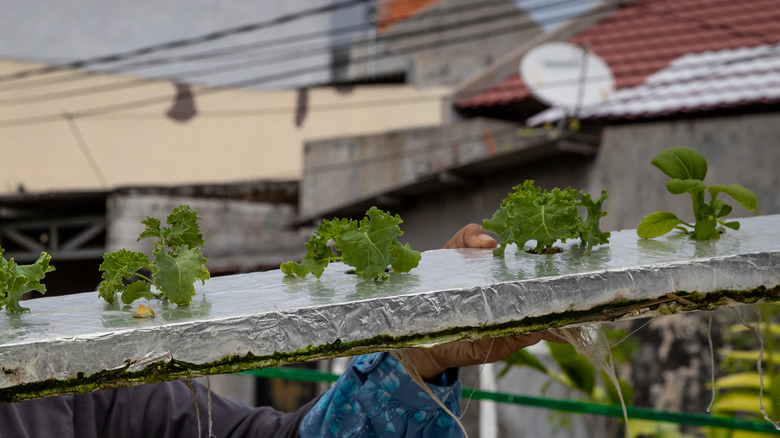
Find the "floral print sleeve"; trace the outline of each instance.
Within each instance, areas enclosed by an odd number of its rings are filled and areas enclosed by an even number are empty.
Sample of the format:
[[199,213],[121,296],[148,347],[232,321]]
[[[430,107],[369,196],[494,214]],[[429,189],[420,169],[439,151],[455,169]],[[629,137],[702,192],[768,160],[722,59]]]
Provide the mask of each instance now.
[[[320,437],[462,437],[462,432],[456,422],[417,385],[411,379],[397,360],[390,353],[376,353],[355,357],[337,382],[315,405],[302,422],[300,432],[301,438]],[[451,369],[443,374],[441,385],[427,385],[455,415],[459,415],[461,387],[458,378],[459,369]]]

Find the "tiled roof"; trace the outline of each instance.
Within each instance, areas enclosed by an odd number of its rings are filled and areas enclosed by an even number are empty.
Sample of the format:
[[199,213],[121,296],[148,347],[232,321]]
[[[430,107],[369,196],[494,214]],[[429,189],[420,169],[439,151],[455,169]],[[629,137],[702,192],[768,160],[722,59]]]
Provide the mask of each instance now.
[[[614,75],[617,89],[639,86],[651,75],[668,67],[672,62],[684,55],[744,47],[751,48],[780,42],[780,0],[640,0],[620,9],[598,24],[572,38],[569,42],[585,45],[607,63]],[[456,105],[462,109],[472,109],[510,104],[527,99],[532,96],[517,73],[506,80],[474,96],[462,100]],[[691,88],[690,93],[698,92]],[[678,69],[675,74],[681,74]]]
[[379,2],[379,21],[378,28],[380,32],[387,30],[395,24],[414,15],[431,4],[435,3],[439,0],[383,0]]
[[[780,43],[749,48],[729,49],[719,51],[687,54],[672,62],[670,66],[650,76],[639,86],[622,88],[603,103],[580,110],[576,116],[583,119],[628,118],[659,116],[682,112],[689,112],[731,107],[748,104],[780,102]],[[532,125],[558,120],[566,115],[560,108],[552,108],[529,119],[528,123]]]

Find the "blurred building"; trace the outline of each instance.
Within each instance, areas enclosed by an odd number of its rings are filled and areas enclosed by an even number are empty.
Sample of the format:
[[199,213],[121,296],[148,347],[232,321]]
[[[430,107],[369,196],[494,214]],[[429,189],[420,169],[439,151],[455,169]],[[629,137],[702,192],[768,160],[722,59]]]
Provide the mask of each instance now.
[[[634,229],[643,216],[654,211],[673,211],[689,216],[690,199],[669,194],[665,186],[667,177],[649,163],[656,154],[672,146],[692,147],[704,153],[709,165],[706,183],[741,184],[758,194],[760,214],[780,214],[778,193],[780,157],[780,2],[757,0],[734,3],[715,0],[639,0],[598,5],[576,20],[543,36],[522,41],[498,61],[454,85],[450,115],[443,125],[394,132],[388,135],[364,135],[308,142],[305,149],[300,202],[301,219],[312,221],[326,217],[361,214],[369,205],[378,205],[404,217],[404,239],[417,249],[436,249],[464,224],[489,218],[512,187],[530,178],[546,189],[569,186],[596,194],[605,189],[609,194],[602,230]],[[711,395],[704,387],[711,365],[700,357],[707,357],[707,317],[691,315],[684,320],[661,318],[644,329],[640,358],[630,371],[637,399],[644,405],[661,409],[704,411]],[[518,72],[518,63],[530,49],[551,41],[566,41],[585,47],[605,61],[616,79],[617,91],[604,102],[569,115],[536,99]],[[505,433],[520,436],[517,431],[547,421],[538,411],[510,408],[501,418]],[[499,389],[509,392],[534,391],[528,376],[499,381]],[[734,217],[751,215],[737,203],[732,202]]]

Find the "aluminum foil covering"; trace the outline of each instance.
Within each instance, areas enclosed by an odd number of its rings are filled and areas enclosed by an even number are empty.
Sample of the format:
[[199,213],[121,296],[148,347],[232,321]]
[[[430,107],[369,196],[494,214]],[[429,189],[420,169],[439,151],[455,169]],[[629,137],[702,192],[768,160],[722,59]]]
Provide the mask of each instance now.
[[[493,257],[490,250],[440,250],[424,252],[419,267],[406,274],[392,274],[387,282],[367,281],[346,273],[350,267],[332,263],[319,281],[311,276],[305,279],[284,276],[279,270],[212,278],[201,286],[191,306],[179,307],[160,301],[144,302],[156,311],[155,319],[133,319],[134,307],[106,304],[95,292],[25,301],[31,311],[23,314],[0,313],[0,387],[13,392],[19,385],[51,379],[61,380],[115,369],[142,370],[147,364],[174,359],[194,364],[209,364],[228,357],[250,353],[261,358],[279,352],[297,352],[338,342],[369,340],[385,335],[395,338],[411,335],[428,335],[423,342],[434,343],[454,338],[449,329],[463,328],[471,334],[533,316],[550,315],[570,310],[587,310],[618,301],[653,299],[681,291],[741,291],[780,285],[780,215],[741,219],[742,230],[726,232],[720,240],[697,242],[677,232],[654,240],[640,240],[634,230],[613,232],[610,244],[597,247],[589,254],[574,241],[561,245],[566,251],[552,255],[535,255],[509,247],[504,258]],[[385,338],[382,349],[395,346]]]

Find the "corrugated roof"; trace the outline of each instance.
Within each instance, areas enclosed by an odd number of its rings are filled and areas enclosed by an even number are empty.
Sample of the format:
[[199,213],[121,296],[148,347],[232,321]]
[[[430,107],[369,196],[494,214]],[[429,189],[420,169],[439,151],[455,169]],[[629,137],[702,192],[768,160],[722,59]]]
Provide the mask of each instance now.
[[[572,43],[586,45],[609,65],[615,77],[618,90],[638,86],[655,73],[670,66],[673,61],[685,55],[714,51],[720,52],[729,49],[766,47],[780,41],[780,0],[748,0],[737,2],[730,0],[641,0],[620,9],[608,18],[571,39]],[[527,99],[532,96],[517,73],[506,80],[475,96],[461,100],[457,105],[460,109],[472,109],[505,105]],[[679,67],[671,74],[680,75],[687,68]],[[751,99],[765,99],[768,97],[755,95]],[[698,88],[687,89],[691,93],[700,92]],[[764,62],[752,63],[754,69]],[[702,59],[692,59],[695,64]],[[674,90],[679,93],[687,88]],[[723,95],[731,100],[735,97]]]

